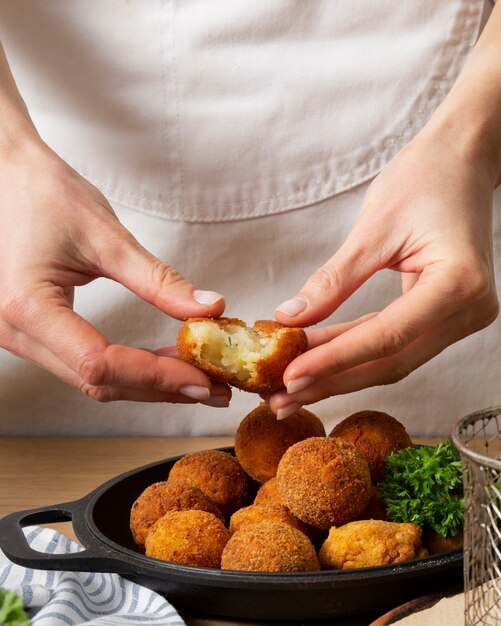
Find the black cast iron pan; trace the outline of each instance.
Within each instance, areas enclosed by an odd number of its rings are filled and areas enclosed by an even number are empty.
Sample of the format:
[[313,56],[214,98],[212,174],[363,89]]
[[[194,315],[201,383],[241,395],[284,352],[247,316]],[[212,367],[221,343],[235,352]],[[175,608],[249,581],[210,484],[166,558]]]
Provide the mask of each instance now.
[[[400,564],[341,571],[307,572],[298,574],[250,573],[183,566],[146,557],[137,550],[129,529],[129,513],[133,502],[146,487],[155,482],[165,480],[178,456],[130,471],[105,483],[80,500],[11,514],[0,520],[0,546],[9,559],[20,565],[40,569],[105,572],[114,572],[165,595],[176,606],[187,606],[198,612],[237,618],[292,621],[372,614],[380,614],[408,600],[454,584],[460,585],[462,580],[462,549]],[[23,526],[71,520],[77,537],[86,549],[80,553],[63,555],[43,554],[29,548],[22,531]],[[229,453],[233,448],[222,448]]]

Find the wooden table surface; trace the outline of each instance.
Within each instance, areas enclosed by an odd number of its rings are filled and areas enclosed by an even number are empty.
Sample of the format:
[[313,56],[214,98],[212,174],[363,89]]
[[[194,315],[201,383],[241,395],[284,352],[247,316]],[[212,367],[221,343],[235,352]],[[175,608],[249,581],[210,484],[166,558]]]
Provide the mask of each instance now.
[[[128,470],[162,459],[191,451],[233,445],[233,439],[228,437],[182,438],[51,438],[2,437],[0,441],[0,518],[11,512],[79,499],[107,480]],[[193,614],[180,610],[188,626],[266,626],[278,623],[225,619]],[[336,626],[362,626],[371,620],[337,620],[320,622],[325,626],[330,623]],[[50,525],[75,539],[70,522]],[[423,443],[436,443],[437,440],[423,440]],[[314,622],[309,621],[307,626],[313,626]]]

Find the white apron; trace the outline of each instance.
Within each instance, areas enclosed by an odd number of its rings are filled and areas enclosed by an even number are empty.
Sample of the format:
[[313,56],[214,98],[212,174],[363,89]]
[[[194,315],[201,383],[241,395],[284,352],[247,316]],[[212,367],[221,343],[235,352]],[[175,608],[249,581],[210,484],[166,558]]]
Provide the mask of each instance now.
[[[121,220],[152,253],[174,265],[199,288],[216,290],[226,295],[226,314],[251,322],[272,317],[275,306],[295,293],[307,277],[336,251],[349,232],[370,181],[422,127],[449,90],[476,40],[490,8],[489,0],[356,0],[348,3],[329,0],[234,0],[78,0],[0,0],[0,34],[16,80],[38,129],[49,145],[106,194]],[[258,397],[236,391],[229,409],[123,402],[100,405],[45,372],[4,352],[0,354],[0,434],[82,434],[181,435],[232,434],[242,417],[258,403]],[[400,383],[325,400],[311,407],[330,428],[338,419],[364,407],[387,411],[402,421],[413,434],[448,433],[454,420],[467,411],[500,401],[495,364],[501,361],[500,323],[459,343]],[[115,283],[101,279],[77,291],[75,308],[114,342],[153,348],[174,343],[179,324]],[[330,321],[348,320],[384,306],[400,292],[399,275],[382,271],[336,312]]]

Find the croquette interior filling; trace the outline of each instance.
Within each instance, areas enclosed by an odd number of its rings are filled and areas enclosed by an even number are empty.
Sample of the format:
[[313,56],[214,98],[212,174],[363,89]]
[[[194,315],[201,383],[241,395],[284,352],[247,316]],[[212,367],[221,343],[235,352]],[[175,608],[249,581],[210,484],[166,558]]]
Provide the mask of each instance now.
[[237,325],[229,325],[224,328],[210,322],[197,322],[190,325],[192,336],[199,352],[198,358],[215,366],[224,368],[226,372],[237,377],[241,382],[250,378],[257,361],[266,356],[267,352],[272,349],[276,341],[275,337],[266,337],[260,335],[250,328]]

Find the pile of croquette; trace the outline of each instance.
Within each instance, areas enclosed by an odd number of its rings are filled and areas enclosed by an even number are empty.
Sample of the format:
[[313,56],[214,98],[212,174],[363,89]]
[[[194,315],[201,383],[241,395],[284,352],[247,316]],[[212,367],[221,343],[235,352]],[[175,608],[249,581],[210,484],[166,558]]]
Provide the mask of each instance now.
[[424,545],[421,527],[413,524],[387,521],[385,505],[378,492],[377,483],[381,480],[388,454],[413,445],[403,425],[394,417],[379,411],[362,411],[345,418],[327,435],[322,421],[304,407],[279,422],[264,401],[242,420],[236,433],[234,454],[219,450],[206,450],[187,454],[174,463],[165,481],[152,484],[140,494],[131,509],[130,528],[137,547],[150,557],[184,565],[232,570],[263,572],[300,572],[357,568],[402,562],[428,555],[431,551]]

